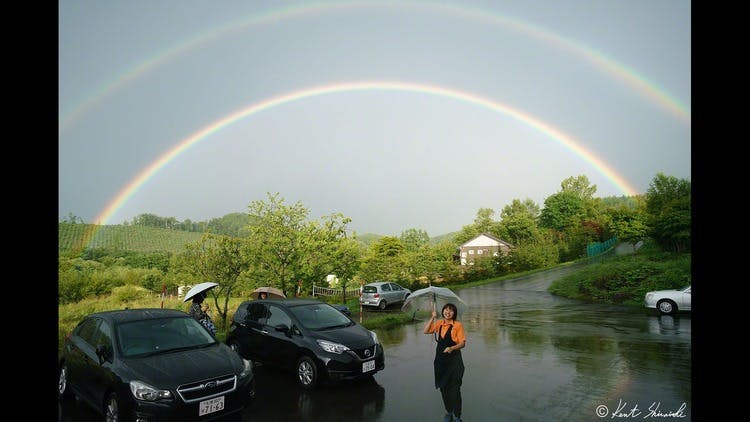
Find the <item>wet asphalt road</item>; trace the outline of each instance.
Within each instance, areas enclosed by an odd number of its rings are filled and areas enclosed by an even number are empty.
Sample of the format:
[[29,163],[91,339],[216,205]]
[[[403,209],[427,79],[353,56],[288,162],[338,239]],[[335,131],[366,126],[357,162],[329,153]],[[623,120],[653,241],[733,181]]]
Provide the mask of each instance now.
[[[552,281],[575,268],[567,267],[520,278],[456,291],[470,309],[459,317],[466,329],[468,346],[462,351],[466,369],[462,388],[464,421],[586,421],[618,419],[691,420],[691,315],[662,316],[637,308],[592,304],[553,296],[545,291]],[[240,417],[245,421],[441,421],[444,413],[439,391],[434,388],[432,366],[435,346],[431,336],[422,334],[423,321],[388,330],[376,330],[386,352],[386,367],[369,381],[321,387],[310,393],[297,388],[292,374],[268,367],[255,368],[258,394]],[[93,415],[81,405],[66,404],[63,421],[93,420]]]

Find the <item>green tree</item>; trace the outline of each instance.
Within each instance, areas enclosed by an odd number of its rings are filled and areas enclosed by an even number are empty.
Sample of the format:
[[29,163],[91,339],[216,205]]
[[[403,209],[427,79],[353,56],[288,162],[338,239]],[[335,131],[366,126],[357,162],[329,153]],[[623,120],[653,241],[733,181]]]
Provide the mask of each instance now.
[[507,258],[503,264],[507,266],[511,272],[517,272],[546,267],[556,264],[559,260],[558,249],[550,235],[543,235],[533,241],[516,246],[509,251]]
[[541,212],[539,221],[541,226],[563,232],[572,227],[579,225],[583,218],[585,208],[584,201],[576,192],[568,191],[561,191],[546,198],[544,202],[544,207]]
[[660,246],[666,250],[677,252],[691,251],[691,185],[690,181],[658,173],[651,182],[646,194],[646,207],[648,215],[647,219],[651,235]]
[[325,217],[318,221],[310,221],[306,223],[300,235],[300,255],[299,270],[297,274],[298,280],[302,280],[304,289],[310,289],[312,282],[319,282],[325,279],[327,275],[332,274],[336,275],[340,282],[340,286],[345,291],[350,280],[356,272],[358,267],[358,261],[361,251],[360,243],[347,237],[347,224],[352,220],[339,212]]
[[248,225],[251,223],[250,216],[246,213],[242,213],[238,212],[227,214],[219,218],[214,218],[208,221],[207,225],[207,229],[213,233],[236,237],[249,237]]
[[288,290],[303,274],[304,240],[309,211],[300,201],[288,206],[278,192],[274,194],[267,193],[267,201],[259,200],[251,202],[248,208],[251,224],[247,227],[249,232],[248,255],[254,264],[252,279],[257,280],[262,280],[264,284],[279,288],[286,294],[292,292]]
[[76,224],[84,224],[84,222],[82,218],[75,215],[71,212],[69,212],[67,216],[61,221],[61,223]]
[[464,243],[482,233],[490,233],[497,236],[500,236],[500,230],[498,222],[493,219],[495,211],[490,208],[480,208],[478,211],[472,224],[461,227],[463,228],[454,236],[454,240],[458,246],[459,245]]
[[591,185],[589,180],[585,174],[573,177],[568,177],[561,182],[561,191],[574,193],[584,201],[592,199],[597,189],[596,185]]
[[392,236],[384,236],[371,244],[362,260],[359,273],[359,277],[367,283],[379,280],[401,281],[404,273],[404,266],[403,255],[407,250],[399,238]]
[[505,206],[501,212],[501,220],[499,224],[499,237],[516,245],[537,239],[541,235],[537,223],[537,217],[540,215],[539,206],[530,199],[522,201],[518,199],[514,199],[510,204]]
[[[229,299],[242,274],[249,269],[250,265],[243,252],[246,246],[247,240],[209,233],[204,233],[199,242],[186,245],[186,251],[178,257],[177,263],[183,271],[202,281],[215,282],[219,285],[210,291],[210,295],[214,300],[215,309],[219,312],[222,327],[226,327],[228,305]],[[223,303],[218,302],[223,297]]]
[[646,238],[649,233],[645,214],[638,209],[631,208],[626,205],[621,205],[617,207],[610,209],[608,213],[610,221],[609,223],[610,231],[621,241],[633,244],[633,252],[636,253],[636,243]]
[[413,252],[418,250],[422,247],[428,244],[430,240],[429,236],[425,230],[413,228],[411,228],[402,232],[400,236],[401,241],[407,250]]

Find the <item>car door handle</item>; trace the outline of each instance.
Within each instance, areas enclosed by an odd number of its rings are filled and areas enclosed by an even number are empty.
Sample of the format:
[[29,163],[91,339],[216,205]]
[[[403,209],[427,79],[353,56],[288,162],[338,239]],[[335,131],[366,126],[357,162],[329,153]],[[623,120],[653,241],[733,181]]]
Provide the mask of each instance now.
[[269,334],[268,333],[268,331],[264,330],[260,330],[261,333],[265,335]]

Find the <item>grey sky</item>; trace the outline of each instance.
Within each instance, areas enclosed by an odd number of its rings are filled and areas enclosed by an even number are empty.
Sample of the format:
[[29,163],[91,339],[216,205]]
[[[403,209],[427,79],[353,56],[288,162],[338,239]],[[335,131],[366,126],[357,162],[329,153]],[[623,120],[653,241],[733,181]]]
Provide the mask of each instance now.
[[[657,172],[690,179],[691,2],[679,0],[586,0],[419,2],[320,2],[159,0],[116,2],[68,0],[59,2],[59,217],[72,213],[92,223],[144,169],[198,131],[238,111],[280,95],[344,83],[382,81],[434,86],[483,98],[511,108],[568,135],[643,194]],[[311,209],[311,218],[339,211],[353,220],[349,227],[357,231],[396,235],[409,228],[425,229],[432,237],[469,225],[480,207],[500,209],[515,199],[530,198],[542,206],[544,198],[558,191],[563,178],[584,174],[598,187],[597,196],[623,195],[622,189],[589,161],[538,129],[512,116],[450,97],[425,93],[378,89],[340,92],[301,98],[253,114],[201,139],[169,161],[108,215],[107,224],[118,224],[143,212],[200,221],[247,209],[248,204],[278,191],[290,204],[299,201]]]

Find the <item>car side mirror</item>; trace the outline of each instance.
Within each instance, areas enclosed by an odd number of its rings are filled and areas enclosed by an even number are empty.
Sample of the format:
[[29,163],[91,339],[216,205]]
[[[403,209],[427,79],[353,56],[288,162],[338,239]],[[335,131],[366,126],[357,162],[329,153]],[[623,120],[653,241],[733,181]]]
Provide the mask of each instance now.
[[274,327],[276,331],[282,332],[289,336],[291,335],[291,330],[289,326],[283,324],[279,324]]

